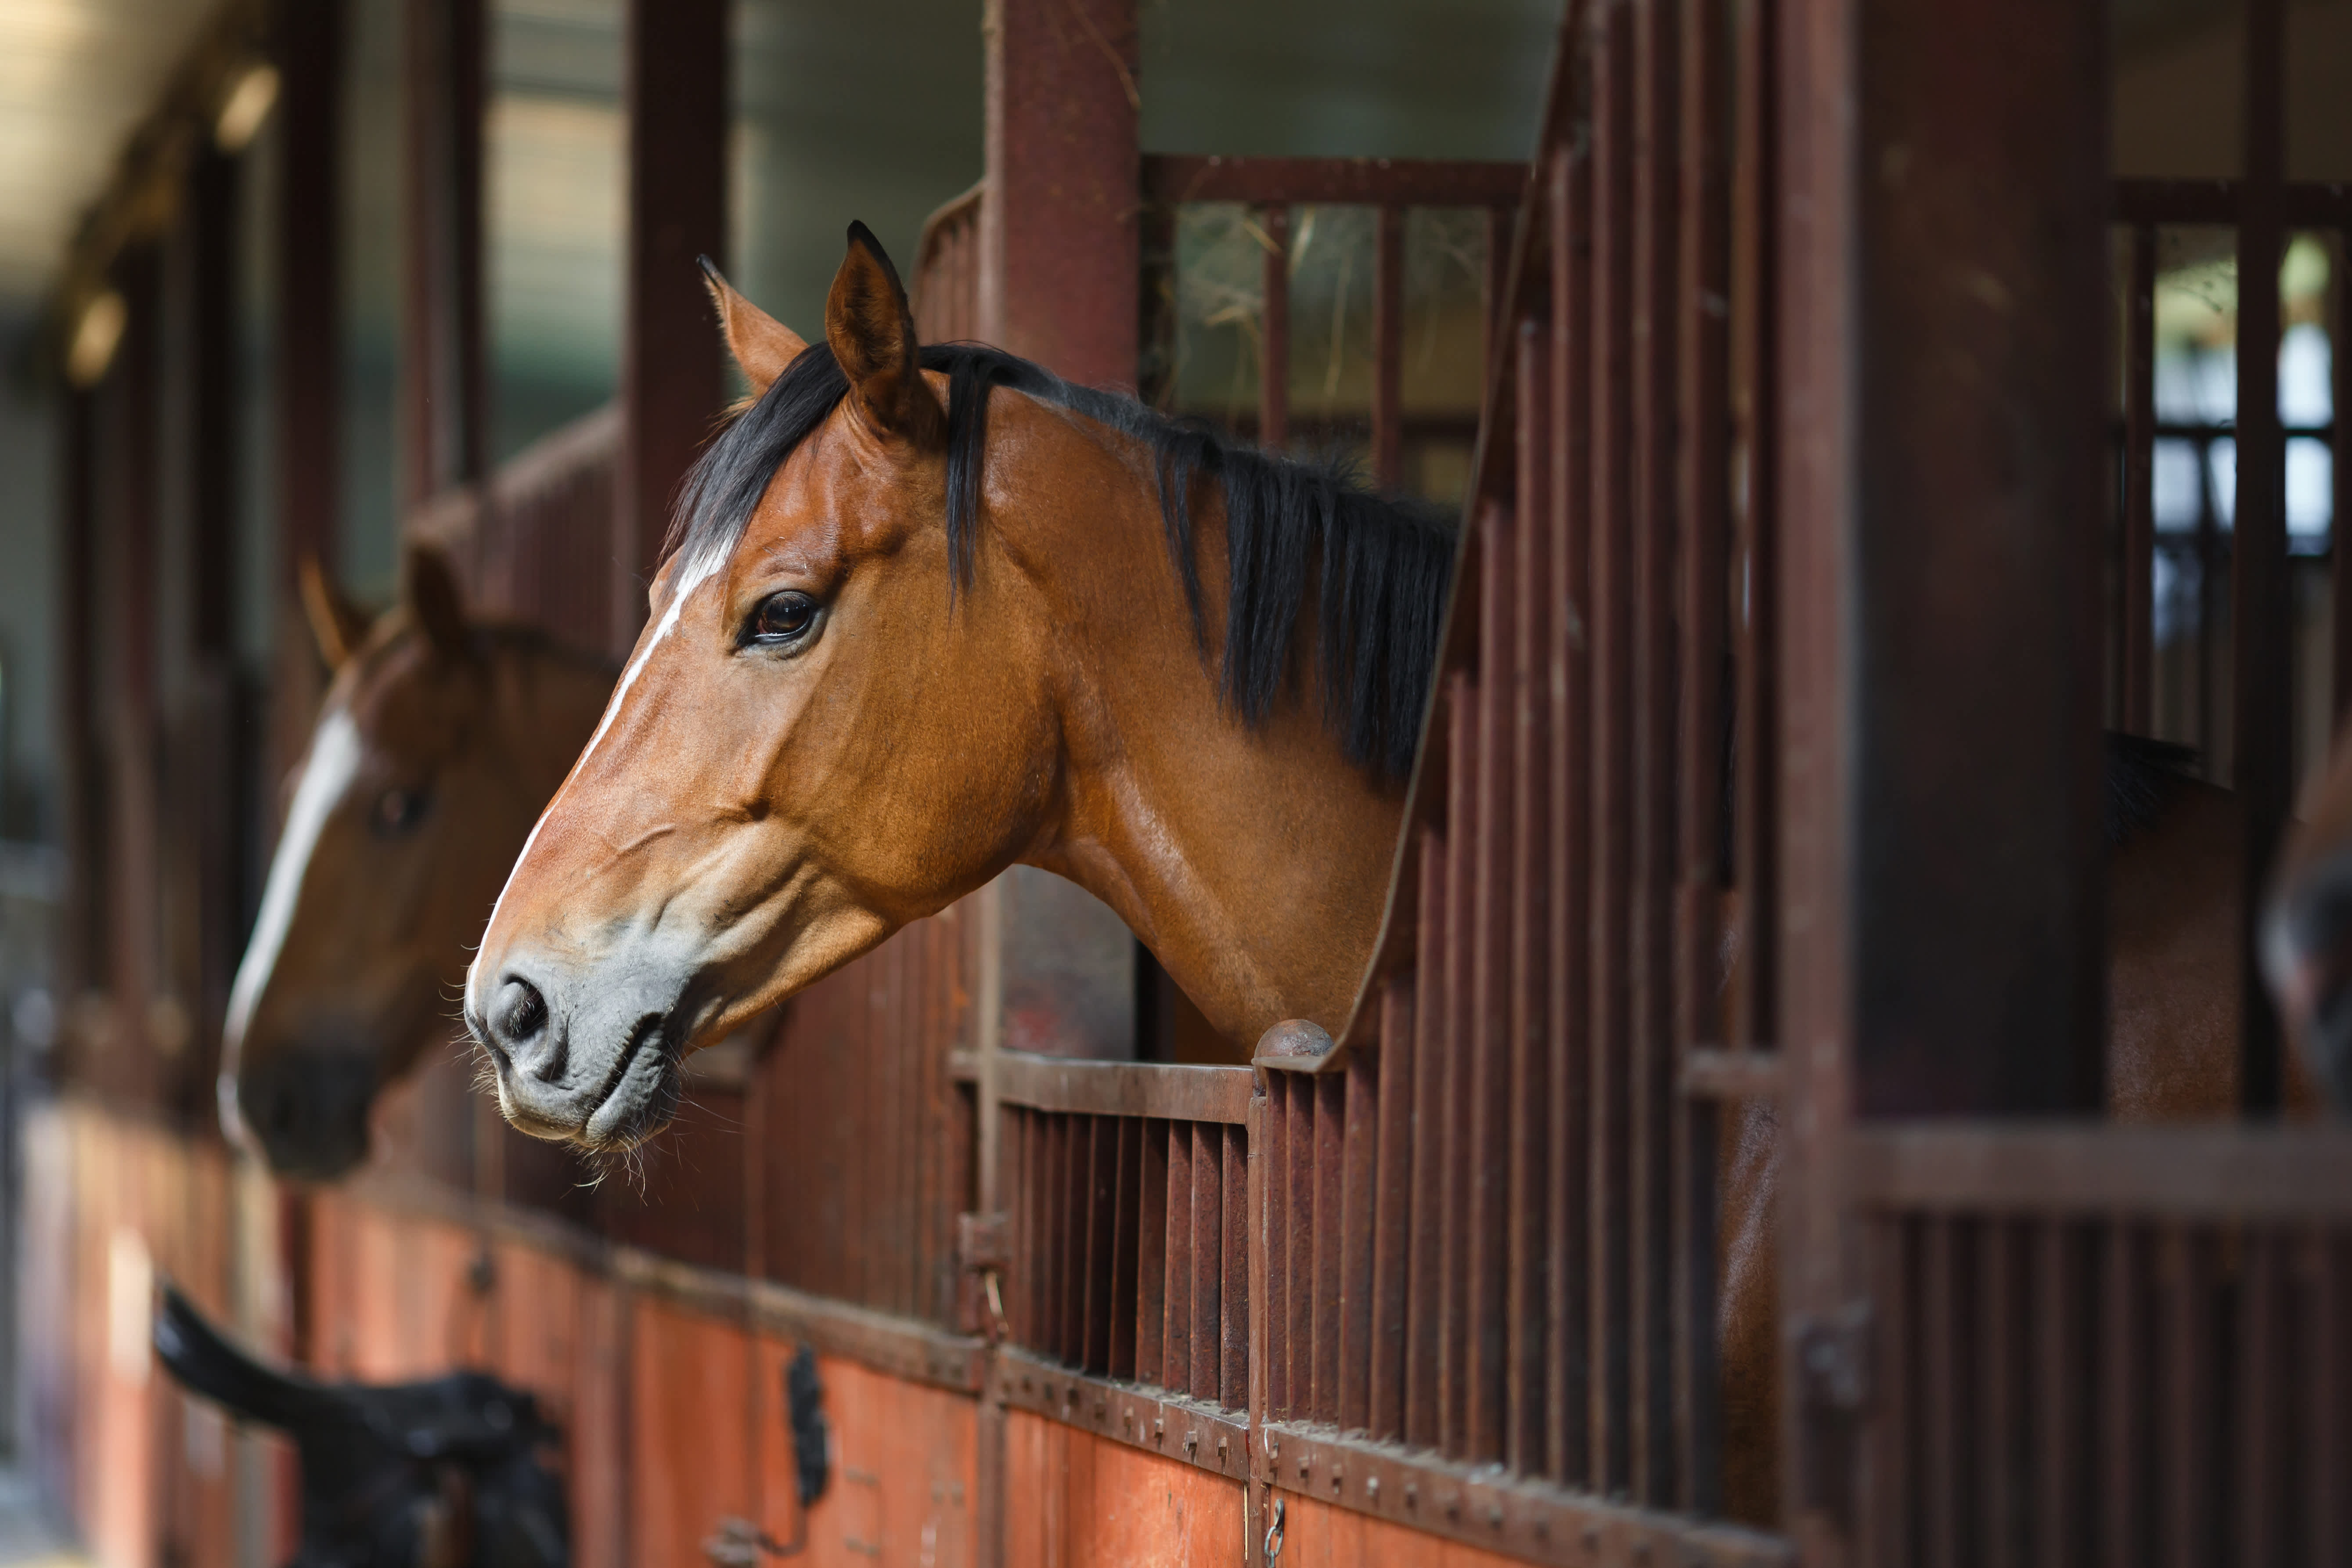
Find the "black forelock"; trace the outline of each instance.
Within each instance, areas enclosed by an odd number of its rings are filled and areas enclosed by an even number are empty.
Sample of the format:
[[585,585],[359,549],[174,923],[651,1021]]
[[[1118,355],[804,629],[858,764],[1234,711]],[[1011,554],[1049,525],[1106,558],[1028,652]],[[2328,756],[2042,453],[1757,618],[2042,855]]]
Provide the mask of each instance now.
[[[919,363],[949,378],[946,513],[950,603],[971,586],[990,392],[1002,385],[1068,409],[1136,439],[1154,454],[1163,531],[1205,658],[1207,642],[1192,512],[1198,487],[1215,486],[1224,500],[1229,597],[1220,679],[1223,699],[1247,725],[1262,723],[1291,673],[1293,636],[1310,599],[1318,605],[1317,666],[1326,718],[1351,761],[1390,779],[1410,771],[1433,667],[1454,553],[1455,526],[1430,505],[1367,490],[1343,462],[1303,462],[1239,445],[1200,425],[1170,420],[1130,397],[1068,384],[1034,363],[980,344],[926,345]],[[732,552],[778,468],[848,394],[848,383],[826,343],[810,346],[709,444],[684,482],[667,547],[696,556]]]

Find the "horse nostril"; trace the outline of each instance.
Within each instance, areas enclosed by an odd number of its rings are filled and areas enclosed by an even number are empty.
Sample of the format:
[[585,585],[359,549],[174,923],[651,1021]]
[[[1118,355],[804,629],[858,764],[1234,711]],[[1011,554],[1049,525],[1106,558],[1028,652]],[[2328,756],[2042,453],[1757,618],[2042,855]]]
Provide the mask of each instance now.
[[541,993],[527,980],[511,976],[503,987],[497,1003],[494,1021],[495,1034],[510,1047],[531,1039],[540,1033],[547,1022],[547,1008]]

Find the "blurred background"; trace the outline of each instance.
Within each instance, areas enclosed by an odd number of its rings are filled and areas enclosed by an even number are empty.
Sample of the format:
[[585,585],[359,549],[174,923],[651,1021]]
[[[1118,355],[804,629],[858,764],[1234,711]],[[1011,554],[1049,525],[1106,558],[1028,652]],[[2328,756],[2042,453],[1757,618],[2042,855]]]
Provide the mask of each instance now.
[[[363,605],[390,604],[404,536],[447,547],[474,601],[609,657],[633,637],[659,500],[729,388],[707,344],[631,340],[659,292],[693,294],[661,190],[631,187],[632,107],[644,94],[677,136],[699,91],[724,110],[693,158],[724,183],[700,238],[753,301],[814,336],[850,218],[871,225],[909,278],[938,279],[918,314],[977,332],[952,269],[961,197],[989,171],[989,41],[979,0],[736,0],[716,7],[723,65],[699,87],[632,74],[667,58],[622,0],[0,0],[0,1087],[5,1093],[0,1407],[7,1506],[40,1524],[14,1552],[83,1551],[108,1563],[277,1562],[287,1539],[283,1452],[153,1388],[142,1345],[145,1281],[169,1270],[254,1342],[330,1371],[385,1377],[517,1351],[499,1336],[528,1269],[509,1231],[418,1190],[541,1215],[601,1245],[969,1328],[949,1235],[971,1151],[944,1156],[940,1182],[887,1199],[929,1239],[898,1262],[860,1259],[845,1239],[888,1218],[857,1185],[857,1137],[806,1119],[792,1171],[761,1175],[745,1128],[782,1125],[765,1037],[697,1091],[707,1114],[653,1156],[641,1182],[589,1190],[505,1132],[445,1039],[378,1110],[371,1192],[409,1194],[404,1205],[282,1185],[219,1138],[212,1087],[226,995],[323,679],[293,594],[296,557],[313,553]],[[1265,418],[1267,250],[1286,258],[1287,443],[1348,454],[1441,506],[1465,491],[1486,375],[1481,315],[1500,251],[1488,195],[1400,205],[1402,411],[1393,457],[1374,450],[1380,212],[1365,202],[1171,199],[1161,192],[1141,221],[1130,361],[1072,369],[1247,435]],[[1557,0],[1142,0],[1113,60],[1143,157],[1390,159],[1506,166],[1528,155],[1562,13]],[[952,927],[893,949],[794,1016],[793,1080],[883,1103],[916,1083],[869,1076],[884,1037],[928,1040],[924,1136],[970,1116],[949,1060],[989,1004],[1006,1045],[1050,1054],[1179,1061],[1215,1053],[1188,1005],[1101,906],[1043,874],[1014,874],[999,891],[1003,942],[990,985]],[[2156,732],[2199,746],[2210,776],[2227,781],[2236,263],[2230,227],[2154,229]],[[2241,170],[2241,15],[2231,0],[2115,0],[2114,173],[2188,181]],[[2336,371],[2330,345],[2344,288],[2341,237],[2298,230],[2285,252],[2279,395],[2307,676],[2297,747],[2307,768],[2326,745]],[[2288,6],[2287,179],[2352,181],[2352,0]],[[607,1391],[692,1333],[616,1318],[604,1262],[563,1287],[566,1367],[610,1351],[604,1382],[551,1373],[554,1403],[585,1432]],[[668,353],[717,391],[622,466],[632,374],[671,374]],[[2126,291],[2139,242],[2117,227],[2117,444],[2122,451]],[[478,79],[447,68],[449,16],[478,26]],[[635,1506],[594,1540],[617,1562],[656,1515]],[[632,234],[671,270],[633,281]],[[578,1479],[619,1462],[576,1449]],[[453,79],[479,113],[448,111]]]

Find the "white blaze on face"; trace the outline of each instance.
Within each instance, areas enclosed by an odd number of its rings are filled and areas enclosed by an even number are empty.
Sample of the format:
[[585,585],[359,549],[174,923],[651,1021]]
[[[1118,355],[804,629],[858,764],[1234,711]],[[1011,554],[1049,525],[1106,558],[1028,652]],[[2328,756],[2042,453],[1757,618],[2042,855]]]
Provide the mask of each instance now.
[[[231,1045],[241,1041],[271,974],[291,925],[303,879],[331,812],[351,787],[359,772],[362,751],[358,731],[347,712],[331,712],[316,731],[268,872],[254,931],[235,978],[227,1009],[224,1036]],[[234,1093],[224,1084],[224,1101]]]
[[[502,888],[485,931],[496,929],[499,910],[515,877],[528,858],[541,828],[559,805],[570,785],[609,731],[642,671],[661,644],[676,630],[688,601],[726,563],[727,552],[708,549],[680,565],[667,610],[650,636],[643,639],[634,658],[616,686],[596,730],[576,761],[565,783],[536,821]],[[467,1009],[476,1016],[483,1016],[488,999],[478,995],[479,955],[468,966],[466,992]]]

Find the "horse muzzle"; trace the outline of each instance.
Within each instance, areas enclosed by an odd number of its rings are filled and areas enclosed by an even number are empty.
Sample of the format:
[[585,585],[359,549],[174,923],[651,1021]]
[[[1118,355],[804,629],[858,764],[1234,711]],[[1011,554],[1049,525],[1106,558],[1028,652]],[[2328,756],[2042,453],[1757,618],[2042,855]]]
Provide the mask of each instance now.
[[568,973],[557,964],[526,960],[504,963],[488,995],[478,1005],[469,1001],[466,1021],[491,1060],[505,1116],[518,1129],[537,1137],[576,1142],[593,1149],[626,1149],[658,1132],[677,1112],[684,1041],[679,988],[642,978],[620,979]]

